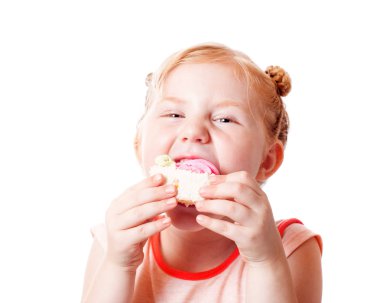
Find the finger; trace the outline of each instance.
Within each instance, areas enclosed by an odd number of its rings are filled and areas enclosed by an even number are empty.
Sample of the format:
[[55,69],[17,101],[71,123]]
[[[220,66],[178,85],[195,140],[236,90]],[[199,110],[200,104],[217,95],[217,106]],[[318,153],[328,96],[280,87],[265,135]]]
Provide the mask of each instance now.
[[246,225],[254,220],[254,212],[249,208],[244,205],[234,202],[226,200],[219,200],[205,200],[197,201],[195,205],[197,210],[200,212],[214,214],[225,217],[227,217],[233,221],[238,223],[242,225]]
[[177,201],[175,197],[167,199],[157,202],[147,203],[136,207],[129,210],[119,215],[115,216],[113,222],[109,223],[111,228],[119,230],[123,230],[133,228],[149,220],[151,220],[163,213],[176,207],[177,205]]
[[261,199],[252,189],[252,188],[245,184],[237,182],[225,182],[220,184],[205,186],[200,189],[200,194],[203,198],[208,199],[215,199],[232,200],[239,203],[251,208],[255,202]]
[[196,221],[201,225],[206,228],[227,238],[235,242],[238,242],[239,238],[244,233],[245,227],[226,221],[209,217],[204,215],[199,215],[196,217]]
[[252,175],[245,171],[239,171],[237,172],[231,173],[227,175],[213,175],[209,177],[209,184],[212,185],[216,185],[221,183],[230,182],[236,182],[240,183],[245,184],[250,187],[259,195],[263,192],[261,189],[260,185],[252,176]]
[[130,188],[133,191],[138,190],[149,187],[154,187],[159,186],[165,184],[166,180],[164,176],[161,174],[155,174],[144,179],[138,183],[134,185]]
[[124,212],[139,205],[141,205],[149,202],[158,201],[166,199],[173,197],[177,195],[177,188],[172,184],[167,184],[169,185],[164,185],[156,187],[150,187],[128,192],[117,199],[114,203],[113,207],[114,213],[119,214]]
[[171,220],[169,217],[165,217],[158,220],[150,222],[145,223],[128,230],[123,233],[123,237],[122,241],[126,241],[126,243],[135,244],[140,243],[144,241],[155,234],[160,232],[167,228],[171,225]]
[[165,184],[166,181],[164,176],[161,174],[156,174],[145,178],[141,181],[130,187],[122,193],[119,197],[115,199],[116,201],[128,195],[129,193],[138,191],[147,188],[152,187],[156,187]]

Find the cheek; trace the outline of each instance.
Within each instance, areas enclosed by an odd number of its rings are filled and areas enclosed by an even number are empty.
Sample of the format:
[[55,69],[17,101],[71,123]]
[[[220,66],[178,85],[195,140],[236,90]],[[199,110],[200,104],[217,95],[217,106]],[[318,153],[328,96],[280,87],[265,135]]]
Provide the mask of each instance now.
[[165,154],[169,153],[170,147],[173,141],[171,137],[169,132],[164,130],[154,123],[144,123],[141,128],[139,139],[138,149],[140,157],[140,162],[144,169],[149,168],[154,164],[154,160],[157,156],[161,154]]
[[220,162],[221,173],[225,174],[234,172],[239,171],[247,171],[253,175],[256,175],[261,162],[260,163],[262,154],[261,148],[249,142],[244,142],[247,144],[242,144],[242,141],[235,141],[230,144],[221,147],[216,149],[218,154],[218,158]]
[[152,140],[152,133],[150,129],[149,125],[144,123],[141,127],[138,139],[138,150],[140,159],[140,163],[141,165],[145,170],[151,166],[153,162],[152,161],[154,150],[152,147],[156,145],[155,144]]

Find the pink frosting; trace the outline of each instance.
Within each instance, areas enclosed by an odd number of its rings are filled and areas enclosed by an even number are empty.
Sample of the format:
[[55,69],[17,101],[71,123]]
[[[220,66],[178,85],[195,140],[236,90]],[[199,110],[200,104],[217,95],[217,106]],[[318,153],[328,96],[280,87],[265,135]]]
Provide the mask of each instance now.
[[202,159],[184,159],[177,163],[176,162],[176,167],[180,169],[188,170],[197,173],[205,173],[214,174],[218,175],[219,173],[218,169],[210,162],[206,160]]

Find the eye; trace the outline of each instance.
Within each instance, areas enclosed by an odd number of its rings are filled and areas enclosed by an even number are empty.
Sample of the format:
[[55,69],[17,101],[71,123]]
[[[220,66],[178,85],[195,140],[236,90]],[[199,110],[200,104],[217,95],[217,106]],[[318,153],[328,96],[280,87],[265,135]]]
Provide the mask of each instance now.
[[174,113],[170,114],[169,113],[169,117],[174,118],[180,118],[181,116],[181,115]]
[[222,123],[232,123],[236,122],[235,119],[234,119],[231,117],[225,116],[227,117],[219,117],[214,119],[214,121]]
[[231,119],[227,118],[221,118],[217,119],[219,122],[224,123],[230,123],[233,121]]
[[180,114],[176,113],[169,113],[162,115],[163,117],[172,118],[183,118],[184,116]]

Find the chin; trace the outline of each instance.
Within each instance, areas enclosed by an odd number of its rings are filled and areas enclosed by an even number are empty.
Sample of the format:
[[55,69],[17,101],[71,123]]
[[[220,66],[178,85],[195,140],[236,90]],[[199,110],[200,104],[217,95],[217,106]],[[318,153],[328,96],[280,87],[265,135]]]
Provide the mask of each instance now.
[[168,211],[166,214],[171,218],[172,224],[174,227],[180,230],[192,232],[196,232],[205,229],[205,228],[197,223],[196,218],[199,213],[194,206],[191,206],[187,207],[179,204],[177,207],[172,210]]
[[[172,210],[165,213],[171,218],[172,224],[177,229],[190,232],[197,232],[206,229],[206,228],[198,224],[196,220],[197,215],[201,213],[197,211],[197,209],[192,205],[187,207],[178,203],[178,206]],[[203,214],[216,219],[221,219],[224,217],[218,215],[212,214],[202,213]]]

